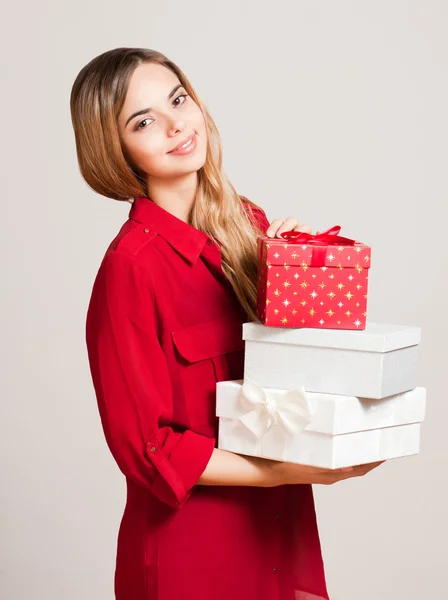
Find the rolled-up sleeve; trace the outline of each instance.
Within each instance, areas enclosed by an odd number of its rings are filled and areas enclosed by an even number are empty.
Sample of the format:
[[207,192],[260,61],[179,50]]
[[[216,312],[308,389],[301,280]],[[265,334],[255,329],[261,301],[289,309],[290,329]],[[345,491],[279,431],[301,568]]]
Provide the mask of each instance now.
[[178,509],[187,500],[211,458],[216,440],[188,430],[176,431],[171,426],[174,400],[167,361],[158,338],[156,306],[147,266],[140,264],[134,255],[111,251],[104,258],[94,282],[86,319],[86,340],[91,374],[104,433],[109,448],[122,473],[137,484],[145,487],[163,503]]

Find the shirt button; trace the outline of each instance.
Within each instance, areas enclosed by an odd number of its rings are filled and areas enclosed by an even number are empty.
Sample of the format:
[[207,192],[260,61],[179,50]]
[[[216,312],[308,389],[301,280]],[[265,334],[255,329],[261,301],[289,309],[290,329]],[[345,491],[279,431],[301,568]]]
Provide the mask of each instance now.
[[277,520],[280,518],[280,514],[278,513],[276,513],[275,518]]
[[145,228],[144,231],[145,233],[149,233],[149,229],[147,228]]
[[277,572],[277,568],[274,568],[273,571],[274,574],[278,573]]
[[150,451],[154,453],[155,451],[156,453],[156,447],[154,446],[153,445],[150,449]]

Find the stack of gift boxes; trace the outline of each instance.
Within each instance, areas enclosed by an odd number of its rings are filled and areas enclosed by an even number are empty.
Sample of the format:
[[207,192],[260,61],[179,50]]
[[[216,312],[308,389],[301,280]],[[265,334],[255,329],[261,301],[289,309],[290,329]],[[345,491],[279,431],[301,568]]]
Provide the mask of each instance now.
[[243,337],[245,344],[244,379],[218,382],[216,395],[219,424],[218,447],[237,453],[332,469],[406,456],[419,453],[420,425],[425,415],[426,389],[416,385],[418,347],[422,331],[417,327],[371,323],[367,321],[368,276],[371,254],[371,247],[339,235],[340,226],[317,235],[289,231],[282,234],[282,238],[258,237],[259,263],[257,321],[243,324]]

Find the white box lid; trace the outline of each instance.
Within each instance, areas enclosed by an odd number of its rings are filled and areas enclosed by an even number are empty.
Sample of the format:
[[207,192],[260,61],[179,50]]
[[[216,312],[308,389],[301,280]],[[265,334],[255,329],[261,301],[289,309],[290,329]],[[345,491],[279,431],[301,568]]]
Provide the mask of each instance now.
[[384,324],[367,322],[365,330],[346,330],[278,327],[267,326],[258,321],[243,323],[243,339],[247,341],[263,342],[298,345],[382,353],[388,352],[419,344],[421,340],[421,327]]

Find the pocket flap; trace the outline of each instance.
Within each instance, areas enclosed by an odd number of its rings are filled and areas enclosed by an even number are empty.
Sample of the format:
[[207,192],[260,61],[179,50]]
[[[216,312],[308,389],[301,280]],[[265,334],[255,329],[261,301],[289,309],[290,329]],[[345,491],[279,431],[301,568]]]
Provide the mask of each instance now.
[[242,337],[242,322],[226,317],[219,318],[196,325],[191,326],[172,332],[171,334],[174,345],[183,358],[190,362],[194,362],[240,350],[244,350],[245,346],[245,342]]

